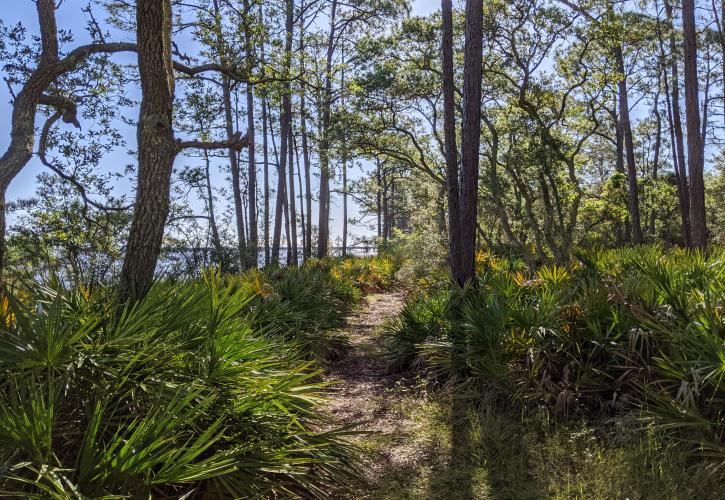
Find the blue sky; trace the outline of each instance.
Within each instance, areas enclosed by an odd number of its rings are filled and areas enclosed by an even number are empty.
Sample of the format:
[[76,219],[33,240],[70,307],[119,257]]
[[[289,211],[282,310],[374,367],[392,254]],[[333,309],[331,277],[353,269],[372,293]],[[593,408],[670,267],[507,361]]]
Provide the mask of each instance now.
[[[84,28],[86,20],[80,9],[88,4],[85,0],[65,0],[56,14],[59,28],[72,30],[76,37],[75,44],[87,43],[89,40]],[[1,17],[6,26],[21,22],[28,30],[30,34],[37,33],[37,22],[35,4],[32,0],[16,0],[13,8],[4,8]],[[9,189],[8,200],[30,197],[34,194],[36,176],[45,169],[35,157],[15,179]],[[9,126],[12,110],[10,104],[11,99],[7,86],[3,84],[0,88],[0,123],[4,124],[0,131],[0,149],[4,151],[9,141]],[[120,172],[126,164],[134,162],[133,158],[128,156],[124,147],[104,157],[103,170]],[[342,204],[339,196],[333,196],[332,207],[332,236],[333,242],[340,236],[342,225]],[[413,15],[425,15],[440,8],[440,0],[414,0],[412,11]],[[221,159],[214,162],[213,180],[218,185],[225,185],[225,175],[221,169],[226,166],[225,162]],[[135,128],[122,125],[119,126],[129,148],[135,148]],[[130,192],[134,179],[120,179],[115,185],[118,194]],[[175,168],[194,165],[200,160],[179,156],[175,164]],[[368,228],[361,226],[350,226],[350,234],[365,235],[373,234]],[[114,39],[133,41],[134,33],[114,33]],[[348,175],[353,179],[361,176],[363,166],[354,167]],[[354,200],[350,200],[350,218],[358,215]],[[184,51],[193,52],[193,47],[181,47]],[[133,61],[133,55],[121,56],[129,61]],[[131,94],[138,94],[138,90],[132,89]],[[83,124],[84,128],[88,128],[90,124]],[[120,56],[114,56],[116,61]],[[37,120],[39,126],[41,118]],[[194,208],[201,209],[200,205]]]

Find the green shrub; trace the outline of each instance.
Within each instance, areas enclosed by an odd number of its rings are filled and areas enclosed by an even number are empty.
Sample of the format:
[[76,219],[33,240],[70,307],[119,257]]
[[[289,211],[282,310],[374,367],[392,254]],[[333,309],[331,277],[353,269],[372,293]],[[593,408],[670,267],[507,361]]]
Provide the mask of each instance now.
[[321,417],[316,408],[326,394],[312,363],[298,361],[295,351],[259,331],[249,312],[258,296],[249,282],[228,285],[212,274],[202,280],[156,285],[145,299],[134,307],[118,310],[110,296],[31,285],[22,292],[7,294],[0,318],[0,490],[4,496],[58,498],[180,497],[193,491],[202,496],[323,496],[325,487],[350,478],[352,454],[343,431],[320,432]]
[[706,254],[677,250],[665,251],[657,246],[584,253],[569,267],[544,267],[527,277],[518,264],[484,254],[479,256],[477,282],[461,301],[457,297],[461,291],[450,291],[450,285],[436,286],[436,294],[415,296],[384,334],[393,367],[408,368],[412,361],[439,368],[445,374],[452,375],[452,360],[457,361],[456,371],[469,385],[505,394],[509,403],[543,405],[562,418],[577,416],[595,418],[628,417],[674,438],[681,448],[725,462],[725,296],[725,253],[716,249]]

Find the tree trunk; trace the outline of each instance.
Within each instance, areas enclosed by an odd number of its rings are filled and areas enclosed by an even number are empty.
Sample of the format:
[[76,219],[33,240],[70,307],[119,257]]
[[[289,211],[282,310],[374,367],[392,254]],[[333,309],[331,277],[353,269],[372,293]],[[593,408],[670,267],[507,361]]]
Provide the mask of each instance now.
[[675,166],[678,170],[678,192],[681,198],[682,231],[686,247],[692,247],[692,231],[690,213],[690,199],[689,184],[687,176],[683,131],[680,107],[679,76],[677,57],[677,49],[674,28],[673,11],[669,1],[665,0],[664,5],[669,27],[669,47],[671,63],[671,103],[672,121],[671,125],[674,135],[674,145],[676,152],[676,162]]
[[706,73],[703,94],[702,119],[701,128],[701,146],[702,152],[703,172],[704,170],[704,157],[706,145],[709,114],[709,92],[711,83],[710,50],[709,46],[708,46],[705,53],[706,61]]
[[442,76],[444,115],[444,140],[447,186],[449,249],[449,263],[452,275],[456,281],[461,282],[461,231],[460,218],[458,160],[457,155],[455,113],[456,112],[453,49],[453,27],[452,0],[442,0]]
[[295,155],[295,161],[297,169],[297,180],[299,188],[299,193],[298,197],[300,204],[300,224],[302,240],[302,247],[303,258],[307,260],[307,236],[305,220],[306,220],[306,216],[305,207],[303,201],[303,197],[304,189],[302,180],[300,154],[298,145],[295,134],[292,134],[293,144]]
[[[662,120],[659,108],[660,91],[659,78],[658,79],[658,84],[655,96],[654,111],[656,122],[656,129],[655,146],[652,173],[652,179],[657,180],[658,176],[662,139]],[[657,207],[653,202],[650,217],[650,223],[649,232],[652,238],[656,238],[656,223]]]
[[288,185],[288,215],[289,219],[288,254],[291,258],[286,265],[297,265],[298,261],[297,236],[296,209],[294,173],[292,139],[292,120],[291,87],[290,77],[291,71],[292,49],[294,22],[294,0],[286,0],[286,27],[285,50],[285,62],[284,73],[287,79],[284,84],[282,99],[282,120],[281,127],[285,129],[282,138],[282,155],[287,155]]
[[[619,116],[618,105],[615,105],[614,112],[614,118],[616,123],[615,134],[615,150],[616,154],[615,169],[616,172],[623,175],[625,174],[624,161],[624,144],[621,127],[619,125]],[[626,244],[630,241],[630,232],[629,217],[623,223],[618,221],[615,222],[615,232],[618,246]]]
[[289,210],[290,236],[291,240],[288,242],[290,246],[290,252],[291,261],[288,261],[288,265],[292,265],[296,266],[299,262],[298,258],[297,231],[296,196],[294,173],[293,150],[293,130],[290,122],[287,142],[288,140],[288,158],[289,188]]
[[224,250],[221,241],[215,216],[213,192],[210,175],[210,161],[208,151],[204,149],[203,153],[205,164],[205,186],[207,202],[207,214],[209,218],[209,225],[211,232],[212,242],[216,256],[216,260],[222,273],[226,272],[226,264],[224,256]]
[[[244,227],[243,214],[244,209],[241,196],[239,161],[237,153],[233,148],[229,148],[228,155],[230,165],[233,199],[234,203],[237,240],[238,261],[241,269],[244,269],[247,261],[246,256],[247,251]],[[234,111],[232,107],[231,88],[229,80],[227,76],[222,75],[222,79],[221,83],[226,135],[228,140],[232,138],[234,133]],[[217,43],[220,53],[220,63],[225,64],[224,54],[222,49],[224,44],[221,21],[221,13],[219,5],[219,0],[213,0],[213,6],[216,22],[216,33]]]
[[[308,143],[306,96],[306,89],[304,83],[300,87],[300,110],[301,140],[305,177],[305,190],[306,218],[305,227],[304,257],[307,261],[312,255],[312,200],[311,177],[311,164]],[[300,73],[305,74],[305,63],[304,44],[305,40],[304,23],[304,16],[300,15],[300,20]],[[304,12],[304,1],[301,8]]]
[[461,162],[460,197],[461,264],[458,282],[462,284],[475,278],[475,265],[478,177],[478,166],[481,125],[482,53],[482,41],[483,9],[482,0],[466,0],[466,16],[464,58],[464,68]]
[[267,266],[270,264],[270,215],[269,177],[269,164],[268,141],[268,116],[266,98],[262,98],[262,105],[263,149],[263,167],[264,187],[263,194],[264,210],[263,223],[264,245],[264,265]]
[[[285,203],[285,195],[286,173],[283,169],[286,159],[286,141],[284,136],[284,132],[280,132],[281,140],[281,147],[282,151],[278,153],[275,141],[274,122],[270,116],[270,130],[277,167],[277,184],[275,210],[272,243],[271,262],[273,266],[279,266],[279,259],[281,242],[283,218]],[[285,129],[283,124],[281,130]]]
[[138,178],[135,205],[120,281],[120,301],[137,301],[147,293],[151,286],[158,257],[160,252],[166,220],[169,212],[171,175],[174,159],[177,151],[173,133],[172,120],[174,93],[174,78],[171,55],[171,32],[172,16],[170,0],[137,0],[136,9],[138,59],[142,96],[137,130],[138,150]]
[[[246,94],[247,116],[247,124],[249,141],[248,152],[248,174],[247,178],[248,194],[248,218],[247,225],[249,233],[247,256],[244,265],[245,268],[254,268],[258,267],[258,228],[257,205],[257,175],[255,141],[254,102],[253,87],[247,83]],[[249,42],[247,48],[248,54],[247,56],[250,60],[251,46],[251,42]],[[253,63],[253,59],[247,63],[250,70]]]
[[328,38],[325,71],[325,85],[323,97],[322,124],[321,136],[319,148],[320,166],[320,182],[318,236],[318,246],[317,253],[319,259],[328,255],[330,204],[330,172],[329,157],[330,139],[329,134],[332,100],[332,65],[336,36],[336,17],[338,4],[337,0],[332,0],[330,18],[330,29]]
[[621,44],[617,44],[614,48],[614,53],[617,70],[620,75],[618,83],[619,115],[619,124],[624,142],[626,161],[626,168],[629,186],[628,195],[628,201],[632,242],[636,245],[643,244],[643,239],[639,203],[639,193],[634,149],[633,136],[630,118],[627,83],[622,48]]
[[[723,78],[723,94],[725,94],[725,0],[721,0],[720,5],[720,11],[718,14],[718,8],[716,4],[716,0],[712,0],[712,5],[718,37],[720,43],[721,55],[721,74]],[[725,96],[723,99],[723,120],[725,124]]]
[[[246,244],[244,224],[244,209],[240,184],[241,180],[238,157],[236,152],[233,148],[229,148],[228,153],[231,174],[232,190],[234,205],[237,236],[237,247],[240,266],[243,270],[246,264]],[[226,135],[229,140],[234,134],[233,115],[230,86],[228,78],[224,76],[222,78],[222,93],[224,109]]]
[[[342,171],[342,185],[343,207],[342,247],[341,252],[342,257],[347,257],[348,223],[348,208],[347,163],[347,154],[345,134],[343,130],[342,135],[342,163],[341,167]],[[344,109],[344,91],[345,80],[344,65],[341,74],[341,86],[342,90],[341,105]],[[343,62],[344,64],[344,49],[342,53]]]
[[692,237],[692,243],[695,247],[704,248],[707,244],[707,234],[705,214],[705,198],[703,173],[704,167],[704,159],[700,123],[699,95],[697,71],[697,48],[694,0],[683,0],[682,8],[683,12],[682,16],[684,44],[684,65],[686,120],[687,130],[688,171],[690,179],[690,213]]
[[389,186],[387,172],[383,169],[382,176],[382,216],[383,222],[382,226],[383,248],[387,248],[390,223],[389,204]]
[[376,205],[377,227],[377,235],[379,241],[382,235],[382,199],[381,201],[382,193],[381,166],[380,158],[376,158]]

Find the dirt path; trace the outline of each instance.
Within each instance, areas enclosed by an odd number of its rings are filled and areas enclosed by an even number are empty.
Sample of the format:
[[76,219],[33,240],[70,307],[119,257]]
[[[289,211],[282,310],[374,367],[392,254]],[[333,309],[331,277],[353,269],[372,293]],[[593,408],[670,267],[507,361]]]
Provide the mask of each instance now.
[[416,470],[420,461],[428,454],[417,438],[420,433],[420,423],[415,417],[416,412],[425,402],[425,396],[412,380],[403,376],[388,374],[379,338],[380,326],[387,320],[395,317],[401,311],[404,296],[400,293],[386,293],[366,296],[366,303],[350,319],[345,333],[352,345],[346,356],[329,367],[329,379],[340,381],[334,396],[327,404],[327,410],[331,414],[334,427],[359,423],[359,429],[367,434],[356,439],[363,451],[365,465],[359,485],[341,495],[347,498],[396,498],[397,494],[389,490],[393,481],[397,490],[398,472]]

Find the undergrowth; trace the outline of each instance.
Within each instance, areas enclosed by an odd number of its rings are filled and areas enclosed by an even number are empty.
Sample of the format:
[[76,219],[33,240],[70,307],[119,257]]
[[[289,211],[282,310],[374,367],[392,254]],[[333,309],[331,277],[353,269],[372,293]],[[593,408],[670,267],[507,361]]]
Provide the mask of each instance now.
[[[676,482],[694,474],[722,480],[725,462],[725,327],[722,310],[725,299],[725,253],[715,249],[706,254],[644,247],[580,254],[570,266],[544,266],[531,275],[517,263],[480,252],[476,282],[464,291],[436,283],[410,296],[401,315],[384,327],[383,338],[392,370],[422,369],[431,379],[476,396],[469,399],[475,409],[489,420],[502,411],[526,416],[507,420],[529,431],[549,421],[563,427],[547,427],[531,442],[539,446],[543,459],[562,470],[552,474],[559,489],[569,482],[583,491],[561,491],[561,496],[596,496],[599,486],[591,485],[573,469],[581,458],[568,444],[580,442],[572,428],[580,425],[591,441],[588,451],[598,458],[585,467],[613,495],[626,490],[629,497],[647,497],[673,479],[673,497],[687,498]],[[634,473],[609,476],[603,472],[621,462],[628,463]],[[505,459],[509,446],[502,447],[503,457],[486,459],[496,463]],[[548,496],[552,486],[545,481],[540,486]],[[669,478],[652,479],[659,469]]]
[[334,485],[347,483],[354,477],[356,454],[348,440],[349,429],[318,430],[328,427],[319,406],[330,393],[314,360],[335,345],[334,329],[341,328],[373,271],[384,264],[383,258],[353,265],[335,261],[313,263],[302,268],[223,277],[212,271],[197,279],[157,283],[143,300],[132,307],[116,306],[114,290],[66,289],[59,284],[20,283],[3,297],[0,320],[0,495],[21,498],[96,498],[325,497]]

